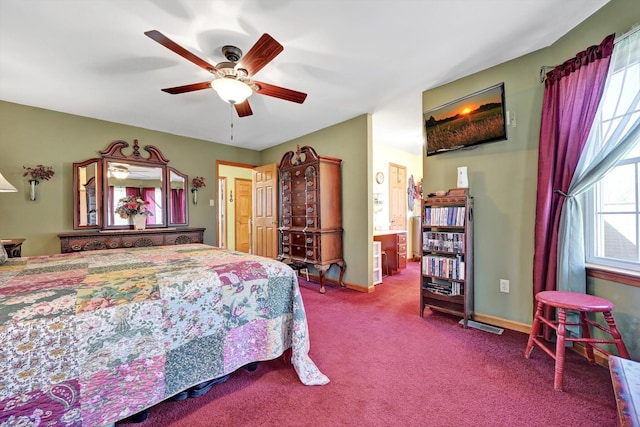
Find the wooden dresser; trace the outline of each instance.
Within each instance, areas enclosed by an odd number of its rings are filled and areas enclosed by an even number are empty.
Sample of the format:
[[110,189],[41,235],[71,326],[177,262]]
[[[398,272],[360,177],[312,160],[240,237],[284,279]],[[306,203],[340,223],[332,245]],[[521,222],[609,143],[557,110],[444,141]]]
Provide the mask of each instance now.
[[58,234],[61,246],[61,253],[107,249],[138,247],[159,246],[179,244],[199,243],[203,243],[203,235],[205,228],[155,228],[157,229],[135,230],[118,230],[83,232],[79,232]]
[[407,265],[407,231],[375,231],[373,240],[381,243],[381,251],[386,253],[386,261],[388,265],[382,268],[388,268],[388,274],[392,275],[399,272],[401,269],[405,269]]
[[320,292],[325,293],[324,275],[333,263],[340,267],[339,285],[344,286],[343,277],[346,266],[343,257],[341,187],[341,159],[319,156],[311,146],[297,147],[296,152],[290,151],[283,156],[279,166],[280,198],[281,202],[279,224],[279,259],[293,264],[304,265],[311,264],[318,271],[320,280]]

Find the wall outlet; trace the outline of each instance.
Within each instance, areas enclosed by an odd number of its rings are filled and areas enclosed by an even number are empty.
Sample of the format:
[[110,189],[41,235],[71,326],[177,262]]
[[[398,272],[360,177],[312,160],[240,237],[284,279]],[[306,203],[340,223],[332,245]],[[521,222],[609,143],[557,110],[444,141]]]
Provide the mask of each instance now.
[[509,293],[510,292],[509,287],[509,280],[504,279],[500,279],[500,283],[499,281],[500,287],[500,292],[507,293]]
[[214,201],[215,200],[211,199],[209,201],[209,206],[214,207],[215,205]]

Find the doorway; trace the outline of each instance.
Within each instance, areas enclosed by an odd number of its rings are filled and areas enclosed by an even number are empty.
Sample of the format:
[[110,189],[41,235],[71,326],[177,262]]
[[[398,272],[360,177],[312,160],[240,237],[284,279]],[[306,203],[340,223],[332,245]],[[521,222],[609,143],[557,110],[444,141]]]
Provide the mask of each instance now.
[[226,203],[227,185],[227,178],[222,176],[218,175],[218,219],[217,223],[218,227],[218,239],[217,246],[221,248],[227,248],[227,207]]
[[261,166],[223,161],[216,161],[216,171],[218,178],[218,203],[217,210],[218,228],[217,245],[233,250],[244,251],[270,258],[277,258],[278,184],[277,165],[273,164]]
[[220,222],[217,228],[223,232],[218,235],[218,246],[224,245],[225,249],[236,250],[236,223],[237,193],[235,181],[239,179],[251,180],[251,175],[254,165],[240,163],[221,161],[216,161],[216,174],[218,178],[218,198],[219,202],[217,208],[218,213],[217,218]]

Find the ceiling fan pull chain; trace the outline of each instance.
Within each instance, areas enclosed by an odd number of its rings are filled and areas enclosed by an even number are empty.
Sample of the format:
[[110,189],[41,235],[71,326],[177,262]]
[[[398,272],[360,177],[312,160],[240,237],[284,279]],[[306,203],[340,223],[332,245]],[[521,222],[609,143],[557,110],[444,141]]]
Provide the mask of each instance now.
[[233,142],[233,127],[234,127],[233,123],[234,109],[234,105],[232,104],[230,104],[230,115],[231,119],[230,130],[230,139],[231,145]]

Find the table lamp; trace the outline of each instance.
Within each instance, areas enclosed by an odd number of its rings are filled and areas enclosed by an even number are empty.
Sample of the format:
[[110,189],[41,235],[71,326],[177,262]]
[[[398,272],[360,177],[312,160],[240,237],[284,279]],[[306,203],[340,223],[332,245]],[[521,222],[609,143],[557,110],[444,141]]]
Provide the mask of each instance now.
[[2,174],[0,172],[0,192],[17,192],[18,190],[4,178]]

